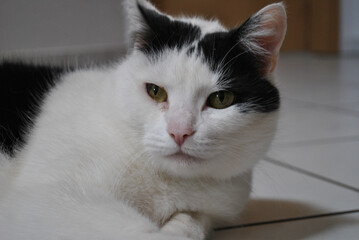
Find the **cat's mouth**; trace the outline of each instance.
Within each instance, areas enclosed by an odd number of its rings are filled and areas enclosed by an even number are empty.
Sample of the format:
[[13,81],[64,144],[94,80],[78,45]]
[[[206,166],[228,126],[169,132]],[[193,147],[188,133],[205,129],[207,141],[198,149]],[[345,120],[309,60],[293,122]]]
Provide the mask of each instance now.
[[188,162],[198,160],[198,158],[189,154],[185,153],[181,150],[173,154],[167,156],[169,157],[169,158],[177,160],[184,161]]

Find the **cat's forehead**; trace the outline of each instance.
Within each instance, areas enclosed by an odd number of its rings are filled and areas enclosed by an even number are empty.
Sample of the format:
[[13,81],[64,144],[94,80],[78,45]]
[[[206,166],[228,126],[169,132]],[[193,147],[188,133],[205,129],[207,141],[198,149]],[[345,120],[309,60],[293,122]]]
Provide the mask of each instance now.
[[151,64],[151,69],[156,72],[154,74],[159,77],[155,81],[167,89],[167,91],[193,94],[193,93],[197,94],[202,93],[207,94],[218,89],[218,80],[219,76],[216,72],[212,71],[208,63],[198,54],[188,54],[189,47],[181,49],[168,49],[162,52],[161,56],[157,60],[157,61]]
[[139,9],[145,21],[139,26],[146,26],[134,32],[133,35],[136,40],[135,47],[150,57],[160,54],[167,49],[181,49],[190,46],[194,46],[197,44],[208,35],[218,32],[225,32],[228,30],[220,24],[218,20],[207,20],[197,17],[174,17],[163,14],[154,9],[145,8],[139,5]]
[[[208,36],[213,34],[226,32],[228,30],[217,20],[208,20],[198,17],[179,17],[175,18],[171,16],[165,16],[171,21],[169,27],[164,24],[162,29],[157,29],[157,36],[152,40],[148,51],[146,46],[140,49],[146,55],[151,67],[156,72],[155,75],[160,77],[156,81],[160,84],[171,89],[173,85],[178,90],[189,92],[209,92],[218,90],[221,87],[218,81],[220,73],[212,69],[211,62],[212,56],[208,56],[204,51],[203,43],[208,41]],[[156,14],[150,10],[143,10],[150,14]],[[163,19],[156,19],[157,23],[163,21]],[[186,89],[192,91],[184,91]]]
[[227,31],[227,29],[216,19],[210,20],[206,20],[202,18],[198,17],[180,17],[182,18],[177,18],[177,20],[185,23],[189,23],[191,25],[200,29],[201,37],[202,38],[207,34],[217,32]]

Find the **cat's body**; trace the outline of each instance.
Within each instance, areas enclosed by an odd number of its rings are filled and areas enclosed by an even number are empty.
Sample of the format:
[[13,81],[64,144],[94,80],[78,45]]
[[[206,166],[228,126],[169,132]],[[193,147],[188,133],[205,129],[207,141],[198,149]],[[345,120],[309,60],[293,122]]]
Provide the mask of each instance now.
[[[269,15],[278,21],[284,21],[272,48],[258,41],[254,44],[249,42],[250,38],[272,36],[266,32],[255,36],[252,24],[250,29],[242,29],[243,40],[240,49],[233,51],[237,43],[231,45],[232,37],[226,37],[226,30],[216,22],[208,22],[199,19],[181,20],[172,20],[161,14],[145,1],[139,1],[139,5],[129,2],[128,8],[136,20],[131,21],[135,43],[134,51],[122,62],[106,68],[79,70],[63,74],[46,97],[23,146],[15,152],[10,143],[5,147],[16,156],[12,159],[0,155],[0,239],[204,239],[211,227],[234,221],[249,197],[252,168],[268,149],[275,130],[279,103],[278,91],[266,77],[272,71],[285,31],[285,13],[281,4],[273,5],[259,12],[258,16]],[[235,93],[231,104],[220,109],[230,91]],[[167,98],[157,99],[157,92],[165,88]],[[260,18],[254,19],[253,24],[261,24]],[[214,103],[209,98],[216,92]],[[261,60],[257,60],[256,54],[261,54]],[[234,68],[233,63],[241,65]]]

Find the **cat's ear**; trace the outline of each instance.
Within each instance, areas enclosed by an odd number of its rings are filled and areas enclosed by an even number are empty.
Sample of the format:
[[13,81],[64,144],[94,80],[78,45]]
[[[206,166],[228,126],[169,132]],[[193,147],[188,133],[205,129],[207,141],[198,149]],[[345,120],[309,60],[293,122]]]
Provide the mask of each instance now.
[[161,27],[165,27],[170,24],[171,20],[170,18],[156,9],[156,7],[146,0],[125,0],[125,6],[127,10],[129,25],[129,30],[131,38],[131,43],[132,47],[141,48],[145,47],[148,45],[158,37],[157,34]]
[[246,47],[253,53],[263,60],[264,66],[263,73],[266,74],[271,72],[275,69],[277,61],[279,55],[279,51],[284,39],[287,27],[287,20],[285,8],[283,3],[276,3],[267,6],[262,9],[251,17],[243,24],[238,28],[240,39],[240,43]]

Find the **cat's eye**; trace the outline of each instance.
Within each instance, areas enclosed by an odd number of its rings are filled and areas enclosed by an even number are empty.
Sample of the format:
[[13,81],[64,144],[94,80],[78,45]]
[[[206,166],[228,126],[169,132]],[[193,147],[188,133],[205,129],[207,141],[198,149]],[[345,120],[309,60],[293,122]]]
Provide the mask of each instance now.
[[162,103],[160,102],[165,102],[167,99],[167,95],[166,91],[162,88],[154,84],[148,83],[147,82],[146,87],[148,95],[152,98],[157,102]]
[[219,109],[223,109],[228,107],[232,105],[234,101],[234,95],[232,92],[226,91],[217,91],[219,92],[215,92],[210,95],[207,101],[207,105],[214,108]]

